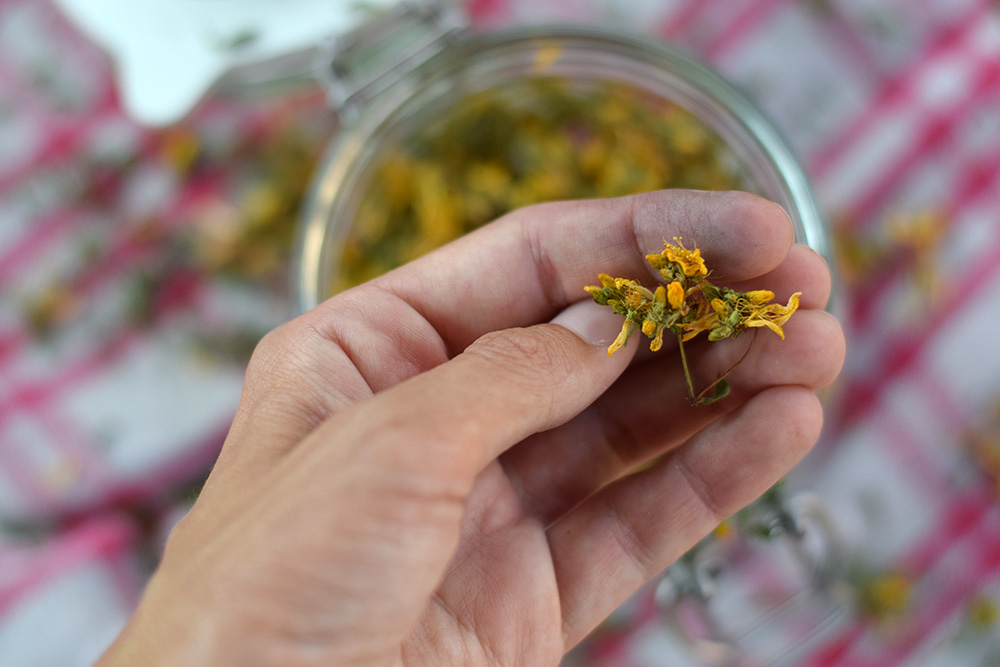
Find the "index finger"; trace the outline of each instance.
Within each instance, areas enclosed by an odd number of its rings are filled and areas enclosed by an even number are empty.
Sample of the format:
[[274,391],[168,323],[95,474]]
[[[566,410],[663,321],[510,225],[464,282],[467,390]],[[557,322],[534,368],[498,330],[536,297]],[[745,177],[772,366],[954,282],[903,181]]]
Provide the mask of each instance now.
[[783,209],[766,199],[744,192],[711,192],[687,190],[665,190],[613,199],[557,202],[520,209],[370,283],[398,295],[422,315],[438,332],[452,356],[487,332],[548,321],[563,308],[586,297],[583,286],[596,283],[599,271],[652,283],[655,273],[643,256],[661,251],[665,240],[681,236],[689,248],[697,246],[716,277],[729,281],[751,279],[775,269],[786,256],[794,239],[793,224]]

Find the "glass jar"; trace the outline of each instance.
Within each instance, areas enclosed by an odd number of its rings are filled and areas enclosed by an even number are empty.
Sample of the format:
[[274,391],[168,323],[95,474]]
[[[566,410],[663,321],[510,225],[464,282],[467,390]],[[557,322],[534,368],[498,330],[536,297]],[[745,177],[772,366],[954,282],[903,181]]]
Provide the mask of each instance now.
[[847,569],[850,552],[821,498],[805,491],[790,496],[779,483],[664,570],[656,586],[654,600],[664,618],[664,630],[679,643],[696,663],[705,667],[734,667],[738,665],[798,665],[806,648],[842,632],[851,619],[852,594]]
[[[347,77],[354,87],[333,86],[333,97],[345,122],[317,172],[301,221],[293,272],[295,297],[300,311],[308,310],[333,293],[346,241],[359,214],[359,208],[381,162],[425,126],[472,96],[542,78],[575,86],[618,86],[685,109],[719,137],[740,176],[742,187],[783,205],[794,223],[796,241],[808,245],[829,260],[829,238],[805,175],[783,139],[757,109],[716,73],[680,52],[658,42],[585,26],[524,27],[478,34],[466,32],[436,18],[437,34],[433,39],[416,39],[397,62],[377,64],[374,74]],[[374,58],[359,55],[355,40],[340,41],[340,46],[369,67]],[[331,70],[342,76],[337,60],[344,51],[333,54]]]

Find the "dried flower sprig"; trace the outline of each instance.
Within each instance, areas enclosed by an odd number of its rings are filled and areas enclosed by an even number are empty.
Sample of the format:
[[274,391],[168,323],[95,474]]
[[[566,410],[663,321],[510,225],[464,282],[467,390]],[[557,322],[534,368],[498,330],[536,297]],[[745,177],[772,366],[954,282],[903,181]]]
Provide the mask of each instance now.
[[638,330],[651,339],[650,349],[655,352],[662,347],[664,332],[668,330],[676,336],[691,402],[695,404],[708,404],[730,393],[725,379],[745,358],[754,340],[739,361],[722,374],[702,392],[695,394],[683,344],[705,331],[709,340],[714,341],[738,337],[745,329],[766,327],[784,339],[783,326],[798,308],[800,292],[793,294],[786,305],[772,302],[775,293],[765,290],[743,292],[709,283],[710,273],[698,248],[687,249],[677,236],[673,243],[665,242],[662,253],[646,255],[647,262],[658,271],[664,283],[652,291],[631,279],[615,278],[603,273],[599,275],[600,285],[585,288],[598,304],[607,305],[624,318],[622,330],[608,349],[609,356],[626,345],[632,334]]

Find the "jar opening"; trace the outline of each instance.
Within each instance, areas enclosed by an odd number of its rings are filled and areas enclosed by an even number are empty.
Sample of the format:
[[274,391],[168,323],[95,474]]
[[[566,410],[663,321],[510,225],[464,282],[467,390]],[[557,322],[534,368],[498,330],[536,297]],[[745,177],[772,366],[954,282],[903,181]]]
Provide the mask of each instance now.
[[378,275],[518,207],[546,200],[616,196],[670,187],[749,190],[776,201],[788,210],[796,226],[796,240],[827,254],[825,234],[805,178],[784,143],[760,114],[723,80],[703,66],[662,45],[605,32],[575,27],[526,29],[476,36],[443,52],[388,89],[335,144],[317,178],[302,223],[296,281],[301,308],[309,308],[336,291]]

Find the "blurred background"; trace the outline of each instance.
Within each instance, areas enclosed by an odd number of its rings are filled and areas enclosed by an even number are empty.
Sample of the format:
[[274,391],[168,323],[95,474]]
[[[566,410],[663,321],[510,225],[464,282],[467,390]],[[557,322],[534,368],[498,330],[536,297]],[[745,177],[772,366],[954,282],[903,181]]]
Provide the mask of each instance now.
[[[811,180],[827,224],[838,278],[838,313],[847,331],[849,354],[843,376],[827,395],[823,439],[790,477],[630,600],[565,661],[572,666],[732,665],[1000,665],[1000,157],[1000,5],[986,0],[570,0],[545,4],[523,0],[466,0],[459,6],[475,30],[550,22],[591,22],[662,40],[713,66],[763,110],[792,146]],[[0,0],[0,665],[87,665],[97,657],[129,616],[171,526],[189,507],[225,436],[239,394],[244,364],[259,337],[296,313],[288,281],[297,216],[317,165],[340,125],[323,90],[293,58],[263,84],[224,74],[257,56],[306,51],[340,20],[307,21],[314,34],[255,33],[278,4],[259,0],[243,25],[215,17],[204,59],[187,58],[182,12],[153,24],[163,40],[133,39],[157,12],[114,1]],[[297,1],[283,13],[327,12],[328,3]]]

